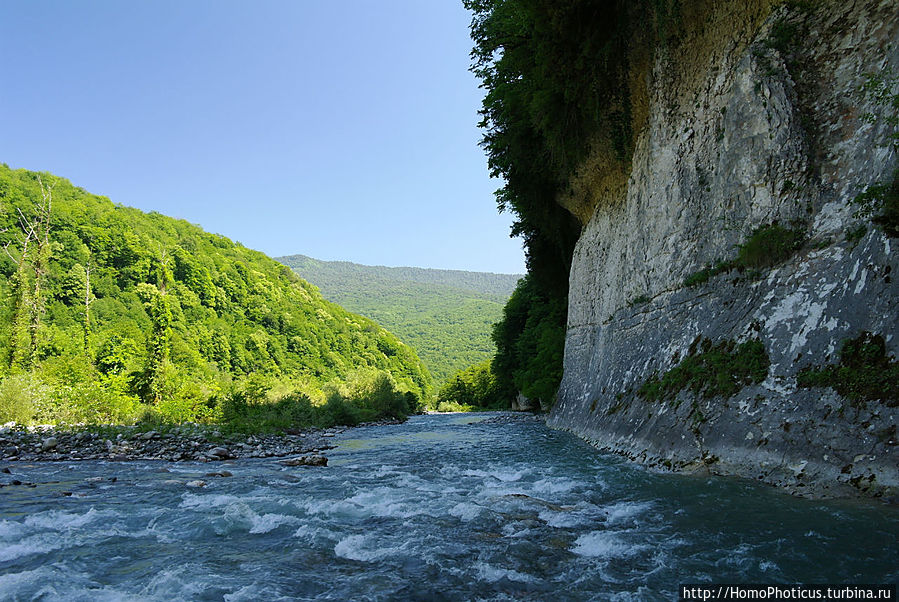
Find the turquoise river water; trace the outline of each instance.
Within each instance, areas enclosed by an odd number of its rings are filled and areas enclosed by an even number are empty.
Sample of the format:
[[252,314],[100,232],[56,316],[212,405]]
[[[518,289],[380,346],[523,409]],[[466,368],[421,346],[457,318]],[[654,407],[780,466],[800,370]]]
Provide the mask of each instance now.
[[[677,600],[678,584],[703,582],[786,583],[894,583],[899,581],[899,511],[870,504],[800,500],[746,480],[658,474],[596,450],[569,434],[550,430],[538,421],[490,422],[488,414],[416,416],[403,425],[358,428],[337,436],[326,468],[285,468],[273,460],[240,460],[222,464],[69,462],[9,465],[15,477],[39,486],[0,488],[0,599],[27,600]],[[230,478],[204,477],[205,472],[226,469],[234,473]],[[186,482],[200,478],[209,484],[203,488],[186,487]]]

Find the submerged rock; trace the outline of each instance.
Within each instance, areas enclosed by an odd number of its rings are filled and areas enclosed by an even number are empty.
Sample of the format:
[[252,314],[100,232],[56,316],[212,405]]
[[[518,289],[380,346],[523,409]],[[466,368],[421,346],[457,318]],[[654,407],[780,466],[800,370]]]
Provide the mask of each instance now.
[[230,477],[234,475],[231,472],[226,470],[211,472],[205,474],[206,477]]

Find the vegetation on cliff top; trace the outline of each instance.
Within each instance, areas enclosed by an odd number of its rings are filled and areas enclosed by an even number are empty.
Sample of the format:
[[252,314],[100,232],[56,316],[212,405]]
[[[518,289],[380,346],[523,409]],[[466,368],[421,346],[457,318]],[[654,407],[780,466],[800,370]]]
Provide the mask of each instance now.
[[629,58],[636,32],[648,39],[664,39],[677,21],[678,2],[666,0],[633,2],[577,0],[563,3],[544,0],[464,0],[464,4],[472,13],[471,35],[474,43],[472,68],[486,92],[481,111],[483,139],[491,174],[505,182],[495,195],[499,209],[516,215],[512,233],[524,239],[529,277],[521,283],[496,331],[498,352],[493,366],[504,387],[523,386],[547,403],[551,403],[561,374],[561,350],[566,320],[568,278],[573,250],[581,229],[579,221],[556,201],[565,194],[578,167],[599,143],[616,162],[628,164],[633,148]]
[[[78,422],[120,422],[145,417],[176,422],[221,420],[242,403],[255,408],[299,392],[318,406],[355,401],[354,420],[394,414],[401,405],[410,411],[431,392],[431,377],[412,349],[375,323],[324,300],[316,289],[274,260],[186,222],[117,205],[51,175],[1,167],[0,176],[0,268],[0,419]],[[366,404],[362,392],[369,386],[380,395],[388,384],[400,402]],[[356,382],[351,391],[340,391],[345,382]]]

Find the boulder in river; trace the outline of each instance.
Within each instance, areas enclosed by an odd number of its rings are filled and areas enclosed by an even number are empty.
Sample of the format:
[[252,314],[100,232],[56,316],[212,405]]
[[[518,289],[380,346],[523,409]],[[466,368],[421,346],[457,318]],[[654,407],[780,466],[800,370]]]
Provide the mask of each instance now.
[[280,461],[279,463],[285,466],[327,466],[328,459],[325,456],[315,454],[309,455],[301,456]]
[[228,449],[223,447],[215,447],[208,452],[207,455],[212,458],[220,459],[224,460],[232,457],[232,455]]

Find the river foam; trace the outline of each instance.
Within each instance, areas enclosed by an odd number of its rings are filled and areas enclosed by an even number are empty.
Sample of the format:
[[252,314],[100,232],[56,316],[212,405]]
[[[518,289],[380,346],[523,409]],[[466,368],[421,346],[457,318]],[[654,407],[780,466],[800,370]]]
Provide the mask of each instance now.
[[[35,489],[0,489],[0,599],[142,600],[435,599],[655,600],[675,597],[678,584],[687,581],[896,581],[899,573],[886,559],[899,557],[899,517],[885,510],[798,500],[734,479],[688,479],[654,474],[597,451],[563,433],[548,431],[536,421],[493,423],[427,415],[398,426],[361,428],[336,437],[327,468],[287,468],[268,460],[239,460],[226,465],[234,477],[209,478],[209,465],[149,462],[52,464],[13,468],[19,479],[39,483]],[[188,489],[186,482],[205,479],[206,487]],[[59,496],[59,487],[72,489],[72,496]]]

